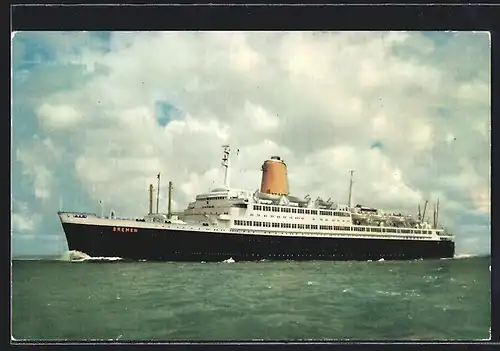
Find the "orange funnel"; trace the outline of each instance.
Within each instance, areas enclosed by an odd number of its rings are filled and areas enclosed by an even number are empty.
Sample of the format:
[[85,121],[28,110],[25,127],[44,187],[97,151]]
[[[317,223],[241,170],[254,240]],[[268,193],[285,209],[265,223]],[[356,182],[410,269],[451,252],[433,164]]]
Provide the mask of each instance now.
[[283,160],[278,156],[274,156],[270,159],[266,160],[262,166],[262,176],[260,192],[263,193],[278,195],[289,195],[289,190],[287,174],[287,167]]

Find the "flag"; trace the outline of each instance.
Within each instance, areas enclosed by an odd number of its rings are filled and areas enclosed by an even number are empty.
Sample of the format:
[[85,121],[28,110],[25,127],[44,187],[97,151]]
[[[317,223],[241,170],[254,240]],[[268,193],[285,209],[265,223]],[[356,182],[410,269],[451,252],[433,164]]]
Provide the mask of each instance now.
[[239,149],[237,149],[237,155],[239,155]]
[[158,173],[157,178],[158,179],[160,179],[160,173]]

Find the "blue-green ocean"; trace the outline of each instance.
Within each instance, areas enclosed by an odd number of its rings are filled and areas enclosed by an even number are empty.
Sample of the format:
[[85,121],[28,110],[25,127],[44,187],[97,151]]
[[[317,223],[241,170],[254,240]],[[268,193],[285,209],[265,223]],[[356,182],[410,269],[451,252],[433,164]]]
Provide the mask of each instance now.
[[12,336],[16,339],[66,339],[75,340],[98,339],[141,340],[290,340],[316,339],[359,340],[439,340],[488,339],[490,335],[490,257],[470,257],[445,260],[362,262],[292,262],[181,263],[119,262],[12,261]]

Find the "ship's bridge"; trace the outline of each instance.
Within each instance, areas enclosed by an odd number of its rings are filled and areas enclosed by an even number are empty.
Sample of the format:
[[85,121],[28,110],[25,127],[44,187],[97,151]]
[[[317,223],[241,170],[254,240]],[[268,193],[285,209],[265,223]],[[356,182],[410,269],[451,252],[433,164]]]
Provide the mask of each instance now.
[[207,193],[203,193],[196,196],[196,200],[212,200],[233,199],[247,199],[251,197],[252,193],[246,190],[234,188],[216,188],[211,190]]

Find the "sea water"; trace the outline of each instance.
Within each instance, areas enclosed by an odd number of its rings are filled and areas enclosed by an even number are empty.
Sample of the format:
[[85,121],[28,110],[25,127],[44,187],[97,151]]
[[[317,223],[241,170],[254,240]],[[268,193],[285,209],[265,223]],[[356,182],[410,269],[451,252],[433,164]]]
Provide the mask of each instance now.
[[116,258],[92,260],[79,258],[79,262],[59,261],[14,261],[12,267],[12,336],[16,339],[43,339],[74,340],[102,339],[111,340],[408,340],[457,340],[488,339],[490,335],[490,257],[465,257],[445,260],[359,262],[336,262],[322,261],[302,262],[286,261],[198,263],[150,262],[124,262]]

